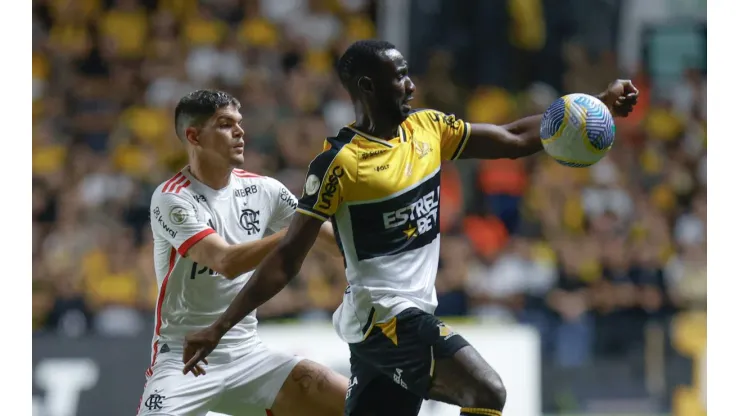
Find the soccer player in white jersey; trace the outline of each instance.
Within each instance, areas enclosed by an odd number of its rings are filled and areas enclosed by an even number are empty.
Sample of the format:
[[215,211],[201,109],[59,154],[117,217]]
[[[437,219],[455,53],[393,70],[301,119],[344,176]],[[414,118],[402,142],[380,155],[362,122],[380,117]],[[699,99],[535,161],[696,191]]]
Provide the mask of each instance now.
[[[201,416],[211,411],[239,416],[260,407],[277,416],[312,415],[338,415],[342,413],[348,379],[316,363],[267,348],[256,335],[257,320],[254,313],[247,316],[224,335],[222,342],[209,358],[207,376],[201,365],[192,369],[193,375],[183,372],[181,360],[185,334],[209,325],[223,312],[248,279],[253,269],[283,236],[297,206],[295,196],[277,180],[235,169],[244,163],[244,144],[239,101],[220,91],[200,90],[183,97],[175,110],[176,133],[188,149],[189,165],[157,188],[152,196],[150,216],[154,240],[155,269],[159,287],[151,365],[146,373],[147,380],[138,411],[138,415]],[[317,245],[336,256],[340,256],[330,223],[324,223]]]

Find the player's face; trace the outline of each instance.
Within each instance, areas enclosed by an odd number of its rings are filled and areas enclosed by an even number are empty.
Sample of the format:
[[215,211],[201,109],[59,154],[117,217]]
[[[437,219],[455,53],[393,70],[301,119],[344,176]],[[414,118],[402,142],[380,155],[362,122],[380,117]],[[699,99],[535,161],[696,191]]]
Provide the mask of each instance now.
[[374,84],[375,88],[375,98],[380,109],[387,112],[385,115],[395,122],[400,123],[406,119],[411,110],[410,102],[413,98],[413,94],[415,91],[415,86],[408,75],[408,64],[401,54],[398,50],[392,49],[384,52],[385,59],[375,80]]
[[244,162],[244,131],[241,126],[242,117],[236,107],[232,106],[228,106],[217,110],[212,117],[205,122],[203,127],[199,132],[198,136],[201,155],[214,163],[222,163],[234,167],[241,166]]

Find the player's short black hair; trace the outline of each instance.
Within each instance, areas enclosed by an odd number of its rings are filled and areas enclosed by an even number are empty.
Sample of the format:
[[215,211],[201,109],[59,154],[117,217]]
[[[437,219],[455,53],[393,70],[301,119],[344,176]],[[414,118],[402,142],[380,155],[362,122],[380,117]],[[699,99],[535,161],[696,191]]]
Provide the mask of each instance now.
[[216,90],[196,90],[181,98],[176,107],[175,112],[175,126],[177,136],[184,141],[184,133],[187,128],[193,126],[200,126],[215,113],[218,109],[229,106],[235,106],[238,110],[241,106],[239,101],[228,93]]
[[381,54],[386,51],[392,49],[396,49],[395,45],[389,42],[381,40],[370,39],[357,41],[350,45],[337,62],[336,69],[343,86],[352,94],[356,89],[356,81],[359,77],[371,74],[381,60]]

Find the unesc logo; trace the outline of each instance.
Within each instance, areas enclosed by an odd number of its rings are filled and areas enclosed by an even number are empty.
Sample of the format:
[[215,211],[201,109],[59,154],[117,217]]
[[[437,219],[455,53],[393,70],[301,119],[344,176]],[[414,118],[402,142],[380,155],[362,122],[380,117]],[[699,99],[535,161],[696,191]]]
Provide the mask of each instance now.
[[321,195],[321,204],[318,206],[323,209],[329,209],[331,206],[331,201],[335,194],[338,188],[339,182],[339,178],[343,177],[345,173],[341,166],[335,166],[326,181],[324,185],[323,191]]

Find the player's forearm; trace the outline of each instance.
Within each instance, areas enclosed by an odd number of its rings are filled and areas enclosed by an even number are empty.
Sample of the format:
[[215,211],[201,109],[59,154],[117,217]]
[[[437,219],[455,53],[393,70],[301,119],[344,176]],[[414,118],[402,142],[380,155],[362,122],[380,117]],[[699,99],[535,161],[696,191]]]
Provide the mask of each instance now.
[[464,159],[470,158],[479,159],[498,159],[503,158],[514,159],[531,155],[543,149],[540,138],[539,129],[542,115],[537,115],[524,118],[503,126],[477,123],[471,125],[471,133],[467,144],[460,157]]
[[222,315],[213,325],[223,335],[250,313],[280,292],[298,272],[302,263],[303,257],[298,258],[287,253],[284,245],[268,255]]
[[276,248],[286,233],[286,229],[277,233],[259,240],[247,243],[238,244],[229,246],[224,252],[220,262],[223,276],[229,279],[233,279],[256,268],[267,256],[271,252]]
[[543,150],[540,134],[540,127],[543,114],[523,118],[504,126],[507,131],[516,137],[517,144],[512,147],[512,154],[516,157],[525,157],[536,153]]

